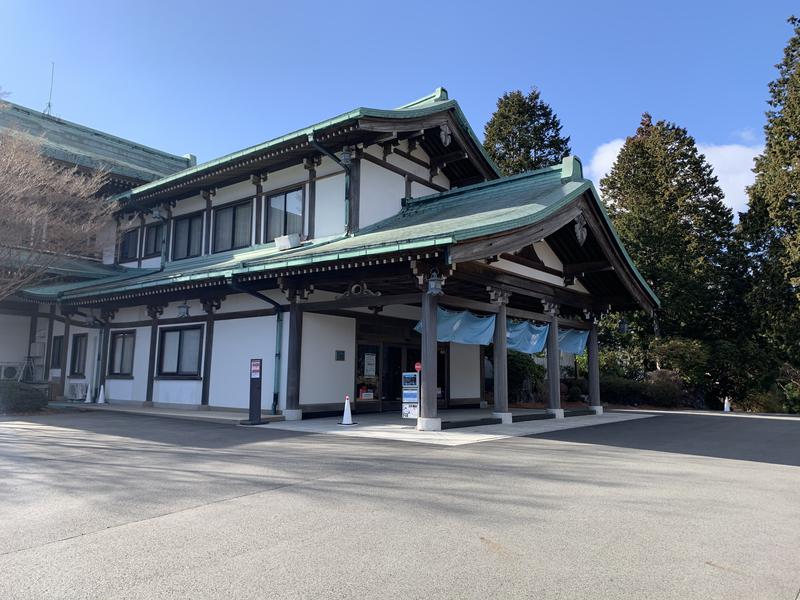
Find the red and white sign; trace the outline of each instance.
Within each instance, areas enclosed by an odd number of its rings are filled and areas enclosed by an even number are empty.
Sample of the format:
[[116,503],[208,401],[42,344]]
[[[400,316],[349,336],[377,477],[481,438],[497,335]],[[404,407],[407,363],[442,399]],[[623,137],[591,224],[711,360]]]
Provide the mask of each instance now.
[[414,366],[416,372],[421,372],[422,368],[422,363],[420,362],[416,362]]
[[262,360],[260,359],[251,359],[250,364],[250,379],[261,379],[261,374]]

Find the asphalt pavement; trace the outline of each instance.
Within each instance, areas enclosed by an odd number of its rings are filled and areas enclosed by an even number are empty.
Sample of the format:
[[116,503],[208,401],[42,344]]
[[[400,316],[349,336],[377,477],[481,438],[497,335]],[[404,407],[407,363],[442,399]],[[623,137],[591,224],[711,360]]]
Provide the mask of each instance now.
[[0,599],[98,598],[538,598],[724,598],[796,600],[800,587],[800,420],[706,415],[669,415],[455,446],[431,445],[116,414],[68,412],[35,417],[0,417]]

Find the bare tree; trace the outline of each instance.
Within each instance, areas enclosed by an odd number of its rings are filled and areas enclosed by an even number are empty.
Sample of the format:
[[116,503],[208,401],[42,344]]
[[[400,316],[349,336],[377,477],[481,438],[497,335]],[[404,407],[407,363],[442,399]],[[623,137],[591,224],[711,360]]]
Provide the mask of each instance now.
[[0,131],[0,301],[10,296],[24,287],[49,281],[52,267],[65,255],[88,255],[96,252],[93,246],[95,237],[107,222],[114,207],[98,195],[108,179],[106,172],[89,172],[55,162],[45,157],[42,151],[42,140],[16,131]]

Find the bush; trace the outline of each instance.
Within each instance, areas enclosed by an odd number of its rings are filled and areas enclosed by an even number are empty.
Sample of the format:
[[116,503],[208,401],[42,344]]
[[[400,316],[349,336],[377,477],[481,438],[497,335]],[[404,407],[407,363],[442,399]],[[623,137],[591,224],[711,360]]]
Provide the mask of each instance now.
[[509,350],[507,360],[509,396],[516,399],[521,402],[528,402],[533,400],[532,395],[539,389],[544,378],[545,369],[540,365],[536,364],[531,356],[517,351]]
[[38,389],[30,385],[13,381],[2,381],[0,384],[0,414],[7,414],[33,412],[37,412],[43,409],[47,404],[47,399],[45,394]]
[[645,356],[641,349],[637,347],[604,349],[601,345],[599,357],[599,364],[601,373],[605,375],[634,380],[639,380],[643,378],[645,373]]
[[653,358],[661,368],[675,371],[685,383],[695,386],[703,386],[706,382],[706,374],[708,370],[709,356],[709,349],[702,341],[675,337],[670,339],[662,338],[654,339],[649,347]]
[[677,377],[671,372],[654,372],[648,374],[644,382],[615,376],[601,376],[600,385],[602,398],[605,402],[631,406],[648,405],[667,408],[686,406],[695,406],[695,401],[684,389]]

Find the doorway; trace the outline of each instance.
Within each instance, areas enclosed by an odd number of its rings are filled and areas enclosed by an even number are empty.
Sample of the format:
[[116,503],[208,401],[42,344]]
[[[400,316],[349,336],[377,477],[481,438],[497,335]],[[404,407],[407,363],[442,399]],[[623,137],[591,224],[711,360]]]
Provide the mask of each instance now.
[[[401,373],[415,371],[415,364],[421,360],[420,346],[416,345],[386,342],[378,343],[360,342],[358,346],[358,356],[356,376],[356,408],[362,412],[375,411],[401,411],[402,405]],[[440,343],[437,356],[437,385],[438,407],[447,408],[449,371],[449,346]]]

